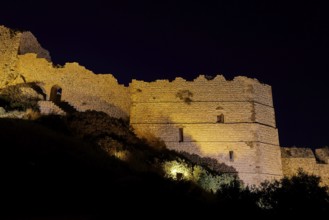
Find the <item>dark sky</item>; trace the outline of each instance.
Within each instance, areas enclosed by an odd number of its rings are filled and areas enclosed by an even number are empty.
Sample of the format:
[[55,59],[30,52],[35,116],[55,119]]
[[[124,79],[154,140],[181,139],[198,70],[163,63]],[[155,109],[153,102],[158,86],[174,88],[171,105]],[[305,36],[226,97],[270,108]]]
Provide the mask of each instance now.
[[53,61],[62,64],[67,61],[75,61],[97,73],[113,73],[121,83],[128,84],[132,78],[149,81],[161,78],[174,79],[177,75],[191,80],[202,73],[209,75],[222,74],[229,79],[239,75],[255,78],[272,86],[281,146],[319,147],[329,145],[329,88],[327,84],[329,69],[329,14],[327,5],[310,1],[300,1],[296,4],[277,1],[237,1],[233,0],[219,1],[163,1],[126,1],[122,0],[110,1],[94,0],[87,3],[80,1],[51,1],[10,0],[0,5],[0,24],[14,28],[32,31],[43,46],[50,51]]

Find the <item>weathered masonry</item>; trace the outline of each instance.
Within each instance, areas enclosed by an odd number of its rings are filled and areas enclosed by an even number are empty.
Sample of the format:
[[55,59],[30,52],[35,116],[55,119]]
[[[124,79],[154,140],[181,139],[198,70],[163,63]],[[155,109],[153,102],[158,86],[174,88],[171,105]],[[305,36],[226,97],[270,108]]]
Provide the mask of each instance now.
[[258,184],[265,180],[278,179],[285,175],[294,175],[300,167],[307,172],[321,176],[324,184],[329,185],[329,148],[317,149],[314,154],[310,149],[306,149],[307,154],[301,153],[304,149],[292,149],[280,148],[278,133],[276,126],[271,87],[256,80],[240,76],[236,77],[232,80],[226,80],[223,76],[219,75],[212,79],[202,75],[192,81],[187,81],[179,77],[172,81],[164,80],[158,80],[154,82],[148,82],[133,80],[128,87],[120,84],[112,74],[95,74],[77,63],[67,63],[62,67],[54,66],[48,51],[41,47],[37,40],[31,32],[18,32],[0,25],[0,89],[9,86],[27,83],[36,83],[43,90],[44,98],[39,103],[41,114],[66,114],[66,110],[60,107],[62,102],[78,111],[95,110],[104,112],[113,117],[128,119],[136,134],[149,140],[163,141],[168,148],[215,159],[219,162],[234,167],[241,179],[247,184]]
[[238,172],[241,179],[248,184],[257,184],[265,180],[282,178],[282,169],[278,133],[275,123],[275,118],[272,98],[271,87],[260,83],[256,80],[243,77],[237,77],[230,82],[220,75],[210,80],[201,75],[193,81],[187,81],[181,78],[177,78],[171,82],[167,80],[158,80],[154,82],[146,82],[133,80],[130,87],[132,105],[130,111],[130,122],[137,134],[150,139],[157,138],[165,142],[168,148],[217,159],[218,161],[234,167]]

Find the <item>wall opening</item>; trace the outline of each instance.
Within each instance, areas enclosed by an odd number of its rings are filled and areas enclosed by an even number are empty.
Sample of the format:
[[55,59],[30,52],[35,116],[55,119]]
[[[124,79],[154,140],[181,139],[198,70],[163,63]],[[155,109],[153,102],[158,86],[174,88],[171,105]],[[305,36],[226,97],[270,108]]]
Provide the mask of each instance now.
[[234,161],[234,152],[233,151],[229,151],[229,157],[230,161]]
[[184,142],[184,139],[183,128],[179,128],[179,142]]
[[217,123],[224,123],[224,115],[222,114],[218,115],[217,116]]
[[62,88],[60,86],[56,85],[54,85],[51,89],[50,97],[50,101],[54,102],[55,103],[60,103],[61,101],[62,92]]

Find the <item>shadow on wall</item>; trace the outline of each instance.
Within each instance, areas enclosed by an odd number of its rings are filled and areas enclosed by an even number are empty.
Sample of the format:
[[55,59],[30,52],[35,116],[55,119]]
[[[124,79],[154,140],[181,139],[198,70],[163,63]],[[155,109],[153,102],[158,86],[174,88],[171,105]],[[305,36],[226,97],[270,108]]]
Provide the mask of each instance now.
[[[213,121],[208,120],[204,123],[189,123],[182,120],[178,113],[174,111],[172,116],[166,112],[166,108],[153,110],[153,106],[149,107],[145,105],[141,110],[136,111],[132,110],[131,120],[136,134],[149,140],[153,140],[157,137],[164,142],[168,149],[174,150],[180,152],[186,152],[191,155],[198,155],[201,157],[216,160],[219,164],[223,163],[233,167],[239,174],[239,176],[243,176],[246,183],[251,184],[257,184],[265,180],[280,178],[280,166],[275,162],[279,162],[279,154],[276,154],[276,148],[271,145],[263,146],[262,143],[257,142],[257,137],[253,134],[257,134],[257,131],[253,129],[241,134],[236,130],[236,126],[225,123],[225,113],[219,111],[214,114]],[[233,172],[229,169],[220,171],[223,172]],[[187,110],[184,114],[190,114]],[[193,103],[188,104],[193,107]]]
[[[114,118],[121,118],[127,120],[129,116],[119,107],[100,98],[101,97],[96,97],[91,95],[80,93],[76,93],[74,94],[70,94],[71,97],[67,96],[65,96],[65,101],[69,102],[71,104],[79,111],[83,112],[89,110],[93,110],[103,112]],[[70,98],[73,97],[75,98]]]
[[[187,158],[196,163],[200,165],[204,165],[215,171],[222,173],[239,173],[235,167],[226,164],[228,161],[232,163],[234,161],[234,157],[232,149],[228,147],[224,149],[221,149],[221,146],[216,147],[211,149],[212,150],[207,149],[207,146],[203,146],[195,140],[194,141],[193,137],[184,131],[184,124],[179,125],[171,123],[167,123],[163,125],[165,125],[167,131],[177,131],[171,135],[172,140],[166,141],[161,138],[161,134],[166,132],[160,129],[156,131],[158,133],[153,133],[148,129],[143,128],[139,127],[139,124],[131,124],[134,131],[140,138],[145,138],[150,145],[157,146],[174,150],[182,154]],[[170,118],[163,116],[162,121],[170,122]],[[213,141],[211,144],[213,145]]]
[[84,112],[88,110],[93,110],[105,113],[112,117],[119,118],[128,119],[129,116],[119,107],[115,106],[115,105],[104,100],[100,97],[87,94],[84,93],[84,91],[79,91],[79,93],[73,92],[68,88],[63,90],[62,86],[56,85],[52,85],[50,93],[49,100],[53,102],[64,110],[68,109],[64,106],[71,106],[69,112],[75,112],[77,111]]

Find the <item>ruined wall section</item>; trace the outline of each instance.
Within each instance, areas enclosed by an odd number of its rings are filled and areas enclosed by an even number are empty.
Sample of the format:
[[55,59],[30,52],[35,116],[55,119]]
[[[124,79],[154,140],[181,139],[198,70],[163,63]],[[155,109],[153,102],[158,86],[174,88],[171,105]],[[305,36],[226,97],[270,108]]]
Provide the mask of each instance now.
[[9,83],[17,78],[19,74],[16,70],[15,72],[15,68],[17,61],[17,55],[20,43],[21,33],[10,29],[3,26],[0,26],[0,88],[5,86],[9,84]]
[[57,85],[62,88],[62,100],[66,101],[80,111],[92,110],[103,111],[114,117],[123,118],[128,118],[130,106],[130,97],[128,88],[119,84],[112,74],[97,75],[76,63],[68,63],[62,68],[56,68],[50,61],[50,57],[49,52],[40,45],[34,35],[30,32],[23,32],[15,31],[0,25],[0,88],[10,85],[29,82],[38,82],[48,96],[49,97],[52,86]]
[[[282,154],[282,168],[284,176],[292,176],[296,174],[300,168],[307,173],[316,175],[322,177],[322,185],[329,185],[329,164],[324,161],[323,162],[317,161],[315,156],[310,148],[299,148],[293,147],[295,148],[281,148]],[[322,152],[326,150],[321,149],[317,149],[316,152],[320,153],[323,159],[323,156],[327,162],[329,158],[329,154],[325,154]]]
[[19,55],[23,55],[29,53],[33,53],[37,54],[37,58],[44,58],[49,61],[51,61],[51,58],[49,52],[42,47],[38,42],[36,38],[31,32],[27,31],[22,33],[20,39],[20,43],[18,53]]
[[63,68],[55,68],[52,63],[47,61],[46,59],[38,58],[36,54],[29,53],[24,55],[18,55],[18,58],[16,71],[22,75],[22,78],[12,82],[14,84],[23,82],[40,82],[40,84],[45,91],[49,96],[52,86],[57,85],[62,88],[62,100],[69,102],[72,105],[79,111],[94,110],[105,112],[111,116],[119,118],[128,118],[129,114],[130,104],[129,89],[123,85],[118,84],[117,80],[111,74],[101,75],[97,75],[76,63],[67,63]]
[[[203,75],[192,81],[187,81],[181,78],[177,78],[171,82],[167,80],[159,80],[149,83],[135,80],[129,85],[132,99],[131,116],[131,124],[137,134],[150,140],[158,138],[165,142],[168,148],[178,151],[183,151],[217,159],[219,162],[223,162],[234,167],[238,172],[243,181],[248,184],[258,184],[266,179],[280,178],[282,174],[281,161],[278,134],[275,123],[274,111],[270,86],[261,84],[256,80],[243,77],[236,77],[233,81],[228,81],[222,76],[217,76],[212,80],[208,80]],[[217,119],[220,114],[224,114],[224,123],[218,123]],[[234,151],[234,159],[229,158],[230,151]],[[183,142],[181,139],[179,129],[183,129]]]

